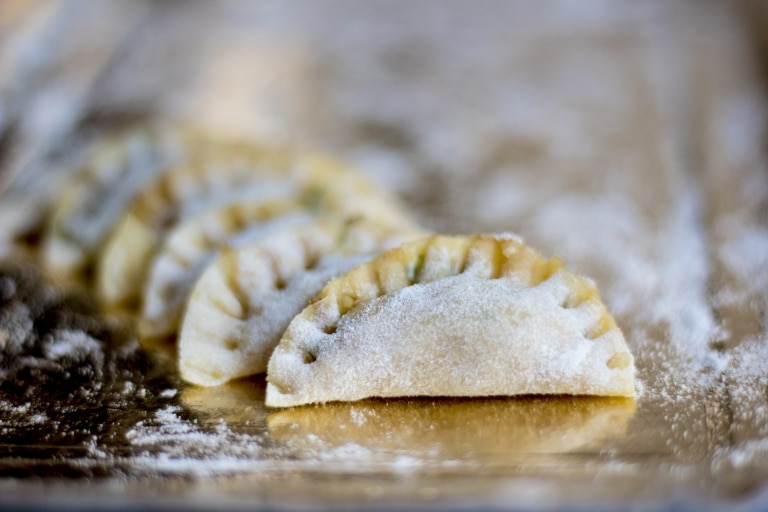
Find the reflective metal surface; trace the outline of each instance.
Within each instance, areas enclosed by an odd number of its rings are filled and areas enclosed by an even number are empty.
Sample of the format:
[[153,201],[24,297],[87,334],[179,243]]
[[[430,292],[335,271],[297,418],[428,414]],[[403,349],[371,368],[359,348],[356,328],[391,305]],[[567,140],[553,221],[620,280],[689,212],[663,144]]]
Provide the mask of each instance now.
[[[768,506],[768,350],[765,315],[768,302],[768,180],[765,145],[768,129],[761,34],[768,18],[757,2],[652,1],[629,5],[606,2],[408,2],[155,2],[6,0],[0,6],[0,290],[0,508],[142,508],[241,509],[433,508],[496,509],[626,507],[713,509],[726,505],[756,510]],[[264,379],[258,376],[209,390],[187,386],[177,376],[172,345],[140,350],[130,319],[101,311],[89,294],[88,281],[54,284],[40,269],[35,250],[48,207],[95,139],[115,128],[138,122],[168,122],[271,143],[328,148],[398,194],[426,227],[447,232],[515,231],[544,253],[563,257],[570,269],[593,277],[627,338],[637,362],[639,393],[635,401],[570,397],[459,400],[405,399],[269,410],[264,407]]]

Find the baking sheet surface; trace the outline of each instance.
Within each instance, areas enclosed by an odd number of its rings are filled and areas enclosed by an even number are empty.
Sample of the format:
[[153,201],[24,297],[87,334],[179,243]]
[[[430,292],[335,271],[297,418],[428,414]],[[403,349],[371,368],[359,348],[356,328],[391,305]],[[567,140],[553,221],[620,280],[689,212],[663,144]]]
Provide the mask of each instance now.
[[[389,507],[435,506],[494,507],[621,505],[763,505],[768,472],[768,354],[765,317],[768,280],[765,66],[759,31],[764,13],[755,3],[675,2],[505,2],[489,1],[153,2],[8,0],[0,4],[0,218],[5,258],[0,266],[0,347],[20,332],[66,340],[57,351],[42,343],[5,357],[0,388],[0,504],[66,503],[97,506],[107,500],[129,506],[266,508],[283,505],[322,507],[350,504]],[[376,400],[274,411],[264,408],[264,380],[259,376],[208,390],[184,385],[175,372],[171,347],[141,353],[130,326],[117,316],[101,313],[81,284],[53,285],[34,262],[35,236],[50,203],[89,144],[100,134],[127,123],[169,122],[274,144],[319,147],[348,160],[401,198],[426,228],[453,233],[513,231],[544,254],[561,256],[570,269],[593,277],[627,338],[637,363],[639,392],[636,400],[565,398]],[[77,342],[79,330],[98,338],[100,345]]]

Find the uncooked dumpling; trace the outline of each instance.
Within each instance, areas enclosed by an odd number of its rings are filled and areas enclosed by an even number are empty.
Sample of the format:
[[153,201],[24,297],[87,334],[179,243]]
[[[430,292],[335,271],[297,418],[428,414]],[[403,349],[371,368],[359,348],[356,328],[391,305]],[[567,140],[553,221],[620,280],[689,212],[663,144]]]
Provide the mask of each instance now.
[[327,401],[351,401],[369,397],[417,396],[478,396],[544,394],[634,396],[634,363],[623,336],[603,304],[593,281],[566,271],[558,259],[546,259],[514,237],[481,235],[468,237],[434,236],[393,249],[331,281],[306,309],[293,319],[271,357],[268,369],[267,406],[280,407]]
[[[393,203],[376,192],[363,180],[359,179],[352,173],[333,169],[306,176],[306,185],[299,184],[293,194],[284,199],[265,201],[262,195],[253,194],[248,200],[235,202],[183,221],[169,231],[159,251],[153,260],[144,290],[139,329],[142,338],[162,338],[176,333],[183,306],[192,285],[208,261],[225,242],[235,247],[244,243],[243,238],[254,240],[280,227],[287,228],[293,220],[326,214],[353,219],[359,216],[375,218],[377,223],[383,223],[382,228],[413,231],[412,223],[404,217],[392,215],[398,211]],[[277,218],[288,215],[281,221]]]
[[287,151],[248,148],[244,150],[206,156],[191,164],[172,169],[145,188],[134,202],[130,212],[123,217],[102,253],[96,274],[96,291],[104,303],[114,306],[129,305],[139,300],[151,260],[169,229],[181,220],[240,201],[255,203],[271,200],[295,198],[316,209],[322,208],[375,218],[381,222],[394,224],[410,223],[410,219],[394,201],[374,188],[353,171],[330,160],[319,157],[297,156]]
[[182,378],[191,383],[206,386],[218,385],[235,378],[264,372],[271,352],[291,319],[305,307],[309,299],[318,293],[329,280],[371,257],[370,252],[393,246],[421,235],[417,232],[385,227],[366,220],[347,221],[343,219],[325,217],[304,225],[268,236],[255,243],[238,248],[225,248],[197,281],[190,297],[179,336],[179,365]]
[[166,128],[145,127],[131,129],[106,138],[98,146],[56,199],[44,231],[41,254],[46,269],[54,275],[64,278],[76,277],[90,263],[111,229],[130,205],[131,201],[140,189],[167,167],[202,151],[211,142],[190,132]]
[[138,301],[152,256],[163,239],[165,232],[179,220],[201,213],[212,207],[233,201],[237,197],[245,197],[256,194],[265,199],[270,196],[285,197],[295,193],[295,186],[288,177],[290,161],[287,155],[276,151],[244,148],[239,151],[230,151],[206,155],[168,170],[150,183],[135,197],[129,210],[118,223],[101,251],[96,270],[96,290],[99,297],[105,304],[112,306],[126,306]]
[[142,297],[142,304],[138,327],[141,339],[156,339],[170,336],[176,333],[186,299],[195,281],[220,248],[227,243],[236,246],[239,239],[256,240],[280,229],[284,229],[296,224],[309,222],[311,214],[301,208],[302,202],[292,199],[259,203],[236,203],[183,221],[168,233],[158,253],[153,259]]

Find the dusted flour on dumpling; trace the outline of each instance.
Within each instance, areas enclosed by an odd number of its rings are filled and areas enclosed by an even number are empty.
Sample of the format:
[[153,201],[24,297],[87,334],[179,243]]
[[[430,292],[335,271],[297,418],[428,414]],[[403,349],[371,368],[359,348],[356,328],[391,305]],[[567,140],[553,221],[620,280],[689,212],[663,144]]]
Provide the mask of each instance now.
[[634,365],[622,334],[605,309],[592,282],[564,271],[558,260],[545,260],[513,238],[475,237],[434,237],[395,249],[331,282],[315,301],[293,320],[269,362],[267,406],[286,406],[378,396],[482,396],[532,394],[634,395]]
[[340,216],[371,218],[383,225],[408,229],[413,227],[413,221],[393,198],[381,191],[354,170],[330,159],[265,148],[247,147],[238,152],[216,153],[167,171],[142,190],[109,238],[98,262],[96,276],[96,290],[102,301],[113,306],[128,305],[139,300],[152,259],[171,229],[179,222],[240,202],[255,204],[278,200],[293,200],[307,210],[314,212],[332,212]]
[[237,203],[205,214],[181,223],[169,233],[152,263],[142,297],[142,305],[138,328],[141,338],[157,339],[176,334],[186,300],[196,280],[214,258],[218,250],[226,244],[236,246],[239,239],[256,241],[278,231],[310,221],[310,213],[300,210],[301,206],[295,199],[259,203]]
[[142,127],[130,129],[115,136],[104,137],[87,160],[55,199],[43,236],[41,246],[41,258],[47,270],[60,277],[75,277],[90,264],[111,230],[129,207],[134,197],[155,177],[170,166],[204,153],[216,144],[197,134],[167,127]]
[[182,378],[191,383],[206,386],[218,385],[232,379],[264,372],[271,353],[289,323],[330,280],[372,257],[372,253],[420,235],[415,232],[387,228],[364,220],[350,221],[333,217],[324,217],[264,237],[239,247],[228,247],[207,267],[195,285],[188,303],[179,335],[179,367]]
[[290,227],[291,218],[302,217],[306,222],[311,216],[336,215],[341,219],[362,217],[375,219],[382,225],[404,230],[411,229],[411,222],[395,212],[388,212],[386,196],[380,197],[370,189],[364,180],[359,180],[350,170],[318,168],[287,189],[278,182],[272,189],[259,181],[259,194],[249,194],[246,199],[234,200],[227,204],[180,222],[166,234],[165,240],[153,260],[144,291],[139,331],[143,338],[161,338],[173,335],[177,332],[183,307],[192,285],[219,248],[226,244],[234,247],[241,246],[249,240],[259,240],[258,223],[272,224],[280,216],[286,217],[282,226],[274,226],[267,231]]
[[169,230],[178,222],[240,200],[263,200],[289,197],[296,194],[298,186],[289,173],[290,159],[283,152],[246,146],[222,148],[166,170],[141,190],[114,228],[100,253],[96,267],[95,286],[97,294],[104,303],[113,306],[129,305],[139,300],[152,258]]

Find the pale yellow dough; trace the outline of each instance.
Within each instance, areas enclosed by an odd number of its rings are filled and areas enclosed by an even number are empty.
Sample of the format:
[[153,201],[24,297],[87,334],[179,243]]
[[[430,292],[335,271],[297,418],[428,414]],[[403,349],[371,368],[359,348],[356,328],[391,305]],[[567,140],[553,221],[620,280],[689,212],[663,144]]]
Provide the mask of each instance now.
[[263,237],[252,243],[237,248],[225,247],[214,261],[210,263],[195,284],[187,306],[178,340],[180,375],[188,382],[203,386],[215,386],[235,378],[265,372],[270,354],[289,322],[328,281],[371,257],[373,253],[423,235],[420,231],[390,228],[362,219],[349,221],[338,217],[326,216]]
[[92,261],[108,234],[140,189],[171,164],[190,157],[192,153],[200,152],[201,138],[191,133],[176,129],[148,127],[130,129],[107,137],[97,143],[84,164],[56,197],[43,233],[41,248],[41,259],[47,271],[59,278],[77,278]]
[[264,186],[270,189],[271,194],[289,195],[295,193],[295,188],[287,177],[291,162],[287,155],[270,149],[238,146],[225,151],[214,151],[198,157],[193,161],[180,164],[167,170],[143,188],[133,200],[130,207],[113,229],[102,250],[96,266],[95,284],[97,295],[107,306],[133,306],[139,301],[149,265],[167,230],[180,220],[243,196],[253,194],[264,197],[258,190]]
[[511,235],[479,235],[465,237],[433,236],[395,248],[331,281],[306,309],[292,320],[268,363],[267,406],[282,407],[318,402],[359,400],[367,397],[524,395],[528,394],[634,396],[634,361],[621,332],[601,300],[593,281],[566,271],[558,258],[546,259]]
[[186,300],[196,280],[220,248],[245,231],[251,239],[256,239],[278,229],[285,228],[294,223],[307,222],[311,215],[302,211],[302,203],[294,198],[260,203],[236,203],[195,217],[180,223],[168,233],[152,262],[142,296],[142,303],[138,326],[141,341],[150,341],[175,335],[179,326],[180,319]]
[[133,202],[131,209],[123,217],[107,242],[97,266],[96,291],[102,301],[109,306],[132,306],[139,301],[154,256],[170,229],[181,221],[238,202],[260,203],[280,199],[297,201],[314,211],[331,211],[374,218],[385,225],[406,225],[412,223],[399,204],[381,192],[354,171],[328,158],[273,149],[245,146],[232,148],[225,152],[213,152],[190,163],[169,170],[147,186]]

